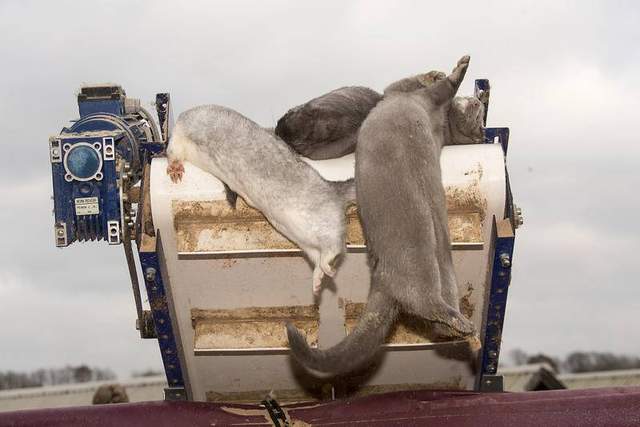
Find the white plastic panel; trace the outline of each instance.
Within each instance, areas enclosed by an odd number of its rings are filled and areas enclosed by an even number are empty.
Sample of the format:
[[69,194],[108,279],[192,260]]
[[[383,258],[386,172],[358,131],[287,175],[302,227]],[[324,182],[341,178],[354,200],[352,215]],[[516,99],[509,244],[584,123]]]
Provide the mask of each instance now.
[[[199,257],[179,256],[172,207],[175,201],[224,200],[224,188],[217,179],[187,163],[182,183],[173,184],[166,174],[166,158],[157,158],[152,161],[151,178],[151,202],[154,225],[161,233],[173,303],[177,314],[172,323],[180,330],[193,399],[200,400],[219,397],[228,399],[237,394],[275,390],[295,394],[296,390],[307,390],[299,395],[317,395],[327,380],[313,379],[292,364],[287,354],[253,354],[245,353],[196,356],[194,349],[194,330],[191,310],[229,310],[257,307],[309,306],[315,303],[311,290],[311,267],[303,257],[295,253],[274,256],[268,253],[247,256]],[[441,159],[443,178],[451,209],[459,211],[474,206],[481,206],[480,218],[484,243],[490,241],[492,215],[503,218],[505,199],[505,175],[503,154],[500,145],[481,145],[444,147]],[[462,356],[459,347],[453,344],[429,344],[402,351],[388,350],[374,369],[341,385],[352,391],[362,387],[379,390],[424,386],[436,388],[472,389],[475,378],[470,365]],[[327,347],[341,340],[345,333],[344,312],[346,304],[365,302],[369,285],[369,273],[365,253],[348,253],[333,283],[328,282],[319,302],[320,325],[318,339],[320,347]],[[478,326],[482,324],[489,245],[485,244],[470,250],[454,250],[453,255],[463,308]],[[354,156],[350,155],[340,159],[308,162],[327,179],[342,180],[353,176]]]

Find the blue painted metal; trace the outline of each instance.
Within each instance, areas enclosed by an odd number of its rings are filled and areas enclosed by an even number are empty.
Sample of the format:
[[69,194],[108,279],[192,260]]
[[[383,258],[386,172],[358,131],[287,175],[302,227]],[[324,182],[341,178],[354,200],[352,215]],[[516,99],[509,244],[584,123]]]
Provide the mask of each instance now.
[[494,217],[494,247],[488,308],[485,326],[483,345],[481,357],[481,376],[496,374],[500,352],[501,339],[509,286],[511,278],[511,268],[513,261],[513,253],[515,238],[513,233],[507,236],[501,236],[497,231],[496,219]]
[[150,252],[146,252],[140,251],[139,256],[145,281],[148,298],[155,326],[162,359],[168,384],[172,388],[184,388],[185,384],[177,343],[176,336],[173,329],[167,298],[167,293],[161,271],[158,253],[156,251]]
[[[513,199],[507,170],[505,165],[506,186],[505,217],[511,221],[510,233],[505,235],[498,232],[497,225],[504,218],[494,218],[493,225],[492,247],[494,248],[493,259],[491,266],[491,277],[488,306],[483,339],[483,346],[480,358],[481,371],[477,387],[484,390],[489,390],[501,387],[501,378],[496,376],[500,352],[500,346],[509,286],[511,278],[511,272],[512,258],[515,238],[513,216]],[[479,79],[475,81],[474,95],[482,101],[485,107],[485,112],[483,120],[485,127],[484,143],[500,143],[506,160],[510,133],[509,127],[486,127],[490,93],[490,85],[488,80]]]
[[125,91],[120,86],[114,85],[99,85],[95,86],[88,86],[81,88],[78,98],[78,105],[81,118],[95,113],[108,113],[119,116],[125,115],[125,107],[124,102],[126,95]]
[[507,152],[510,132],[508,128],[502,128],[485,128],[485,143],[493,143],[497,142],[501,144],[504,153],[506,156]]
[[[67,242],[97,240],[107,239],[107,221],[121,221],[119,190],[117,186],[117,175],[115,167],[115,161],[104,160],[101,171],[103,175],[101,180],[67,182],[64,178],[67,172],[63,162],[52,163],[52,174],[54,198],[54,215],[56,224],[66,223]],[[99,202],[99,215],[76,215],[75,204],[75,198],[97,197]],[[66,144],[74,145],[81,142],[93,144],[100,144],[102,148],[100,152],[104,151],[104,137],[81,137],[76,134],[59,135],[60,147]],[[116,138],[120,134],[113,134]]]
[[475,97],[479,99],[483,102],[484,106],[483,125],[486,126],[488,112],[489,102],[490,88],[490,84],[488,79],[475,79],[474,92]]
[[163,152],[167,146],[163,143],[149,142],[144,142],[142,143],[141,144],[141,148],[148,152],[152,154],[159,154]]
[[[123,89],[118,86],[83,87],[78,97],[80,118],[70,126],[63,128],[61,132],[54,140],[58,143],[61,160],[52,162],[52,172],[54,196],[54,209],[56,225],[56,233],[63,233],[62,228],[66,226],[66,240],[56,235],[57,246],[66,246],[76,241],[99,240],[109,240],[108,221],[116,221],[122,229],[121,201],[119,195],[118,181],[120,172],[115,169],[116,158],[127,162],[131,176],[124,191],[139,180],[142,170],[142,160],[145,152],[156,154],[164,150],[164,145],[159,141],[153,141],[153,132],[148,123],[149,118],[144,111],[125,114],[125,94]],[[101,172],[103,178],[84,181],[64,178],[68,172],[63,163],[64,158],[63,147],[67,144],[72,146],[78,143],[103,144],[104,138],[113,138],[115,151],[110,161],[105,158]],[[96,215],[75,215],[75,199],[82,197],[98,197],[100,212]],[[104,146],[100,154],[104,153]]]

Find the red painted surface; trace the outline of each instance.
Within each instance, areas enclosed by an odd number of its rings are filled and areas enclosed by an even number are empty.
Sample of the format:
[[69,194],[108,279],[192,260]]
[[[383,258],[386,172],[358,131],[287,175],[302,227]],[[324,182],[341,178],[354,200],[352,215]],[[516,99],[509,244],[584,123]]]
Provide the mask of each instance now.
[[[521,393],[487,393],[422,391],[400,392],[321,403],[300,404],[285,406],[293,425],[299,420],[314,426],[345,426],[357,424],[361,426],[532,426],[640,426],[640,387],[602,389],[545,391]],[[211,426],[234,425],[251,426],[272,425],[264,411],[257,405],[218,404],[194,402],[150,402],[142,403],[21,411],[0,414],[0,426]]]

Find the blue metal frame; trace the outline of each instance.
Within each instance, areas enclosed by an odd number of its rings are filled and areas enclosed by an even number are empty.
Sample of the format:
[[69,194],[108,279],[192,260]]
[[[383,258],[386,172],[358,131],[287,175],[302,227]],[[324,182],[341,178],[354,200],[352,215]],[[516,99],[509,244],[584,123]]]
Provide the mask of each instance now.
[[[513,217],[513,201],[508,172],[505,164],[506,187],[505,218],[494,218],[492,241],[493,252],[491,268],[491,278],[485,323],[482,351],[480,357],[480,377],[477,385],[479,389],[495,391],[502,388],[502,382],[500,377],[496,376],[498,365],[504,320],[509,286],[511,278],[511,268],[515,237]],[[500,143],[506,160],[510,133],[509,128],[501,127],[497,128],[485,128],[484,143]],[[486,126],[490,92],[490,85],[488,80],[484,79],[475,80],[475,96],[479,98],[485,106],[484,125]],[[507,218],[510,222],[509,233],[499,230],[498,223]]]
[[156,249],[152,252],[139,251],[139,257],[141,265],[150,306],[155,326],[159,346],[167,380],[169,387],[173,389],[186,387],[176,338],[171,321],[171,317],[167,300],[167,293],[161,271],[159,257]]
[[509,286],[511,278],[511,268],[515,237],[514,232],[502,237],[497,228],[497,223],[494,217],[494,232],[493,239],[494,247],[489,298],[481,359],[481,377],[488,375],[495,375],[497,371],[506,306]]

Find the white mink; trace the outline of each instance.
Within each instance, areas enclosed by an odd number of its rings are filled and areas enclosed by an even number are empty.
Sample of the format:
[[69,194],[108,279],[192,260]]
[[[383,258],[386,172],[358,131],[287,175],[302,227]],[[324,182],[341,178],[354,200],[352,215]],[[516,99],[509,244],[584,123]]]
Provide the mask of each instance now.
[[336,264],[345,250],[345,207],[355,200],[355,187],[353,179],[340,182],[328,181],[322,178],[317,171],[306,163],[282,140],[256,123],[235,111],[225,107],[214,105],[202,105],[184,112],[179,116],[167,149],[168,165],[167,172],[175,183],[179,181],[184,173],[182,162],[187,161],[215,176],[241,197],[251,206],[261,211],[272,226],[301,248],[313,265],[313,293],[319,294],[323,275],[334,276],[336,272]]

